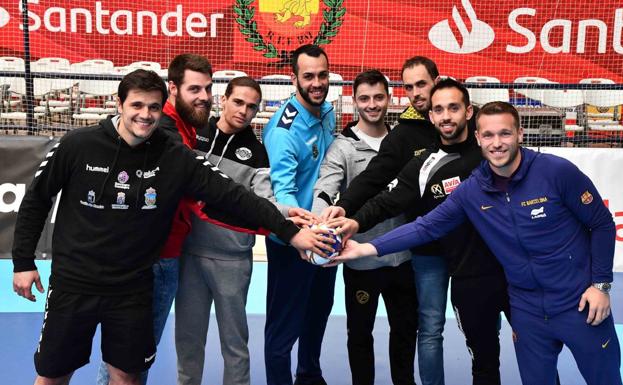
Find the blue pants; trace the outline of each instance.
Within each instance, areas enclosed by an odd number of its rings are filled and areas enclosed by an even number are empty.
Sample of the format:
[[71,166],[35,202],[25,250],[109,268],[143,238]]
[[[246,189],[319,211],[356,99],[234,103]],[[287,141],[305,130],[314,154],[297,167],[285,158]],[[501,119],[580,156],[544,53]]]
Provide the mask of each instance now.
[[333,303],[335,281],[337,268],[325,268],[313,265],[303,260],[295,248],[277,243],[267,238],[266,245],[268,262],[266,323],[265,328],[265,346],[264,351],[267,381],[267,385],[291,385],[292,381],[290,353],[294,344],[298,338],[298,357],[296,373],[297,383],[303,385],[316,383],[322,381],[322,373],[319,361],[322,341],[328,319]]
[[558,356],[564,344],[569,348],[575,359],[581,374],[588,385],[621,385],[620,365],[621,359],[619,343],[616,333],[612,316],[609,317],[596,327],[586,323],[588,308],[581,312],[574,308],[549,318],[540,317],[512,307],[512,325],[516,335],[515,349],[521,377],[523,385],[556,385],[557,365]]
[[427,256],[413,255],[412,262],[415,275],[415,282],[419,306],[418,310],[419,326],[417,346],[418,364],[421,381],[423,385],[444,385],[443,352],[443,335],[449,278],[445,258],[437,256]]
[[[173,302],[177,291],[179,270],[179,265],[178,258],[168,258],[164,259],[159,259],[152,267],[154,276],[153,293],[153,300],[154,334],[156,346],[159,343]],[[96,382],[97,385],[108,385],[109,381],[109,375],[106,364],[107,363],[101,362]],[[148,371],[141,372],[141,383],[144,385],[147,383]]]

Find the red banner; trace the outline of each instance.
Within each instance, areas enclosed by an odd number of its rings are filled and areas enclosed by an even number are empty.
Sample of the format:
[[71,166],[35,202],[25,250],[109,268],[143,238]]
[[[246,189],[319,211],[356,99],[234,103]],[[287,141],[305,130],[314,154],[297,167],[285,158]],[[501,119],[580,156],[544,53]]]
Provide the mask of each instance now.
[[[157,61],[165,67],[172,57],[183,52],[195,52],[208,56],[216,69],[240,69],[254,76],[289,71],[282,66],[289,61],[289,53],[300,44],[316,42],[328,50],[332,70],[349,79],[364,68],[377,67],[388,73],[393,80],[398,80],[402,61],[413,55],[427,55],[437,62],[442,73],[462,79],[476,75],[494,76],[507,83],[520,76],[540,76],[554,81],[575,83],[583,78],[602,77],[623,83],[623,4],[618,0],[579,2],[551,0],[528,0],[520,4],[516,1],[440,0],[434,2],[385,0],[214,0],[210,2],[182,1],[75,1],[28,0],[31,49],[31,58],[64,57],[74,61],[97,58],[112,60],[118,67],[138,60]],[[1,0],[0,5],[0,55],[21,56],[24,50],[21,26],[22,16],[18,1]]]

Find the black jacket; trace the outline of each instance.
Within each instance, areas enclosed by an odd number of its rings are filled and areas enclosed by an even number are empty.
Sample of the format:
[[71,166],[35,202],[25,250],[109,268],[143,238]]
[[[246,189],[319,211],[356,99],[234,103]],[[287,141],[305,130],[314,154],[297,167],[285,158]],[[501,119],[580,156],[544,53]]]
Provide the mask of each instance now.
[[346,191],[342,193],[339,200],[336,204],[344,208],[347,216],[352,216],[368,200],[387,187],[390,182],[394,180],[402,168],[414,155],[439,141],[438,133],[430,121],[426,119],[412,119],[407,117],[408,108],[400,118],[397,126],[383,139],[377,156],[372,159],[365,170],[352,180]]
[[58,146],[46,156],[24,198],[19,211],[14,235],[13,258],[15,272],[35,270],[34,252],[54,196],[62,189],[54,231],[51,285],[61,290],[92,294],[122,294],[140,290],[150,290],[152,283],[152,266],[169,231],[173,215],[182,196],[188,195],[218,209],[216,219],[227,223],[232,219],[240,218],[273,231],[281,240],[288,241],[298,231],[297,227],[285,219],[271,203],[258,197],[220,172],[207,162],[158,128],[147,141],[132,148],[119,136],[110,118],[97,126],[74,130],[63,137]]
[[[442,203],[459,184],[470,176],[472,172],[482,162],[481,150],[471,132],[466,141],[453,145],[438,145],[419,154],[409,161],[399,174],[396,186],[390,191],[383,192],[365,204],[353,217],[360,225],[360,231],[364,231],[381,221],[407,211],[407,221],[411,221],[429,212]],[[466,277],[503,274],[501,266],[470,222],[466,222],[438,241],[413,249],[413,253],[420,255],[442,255],[449,259],[449,273],[454,277]]]

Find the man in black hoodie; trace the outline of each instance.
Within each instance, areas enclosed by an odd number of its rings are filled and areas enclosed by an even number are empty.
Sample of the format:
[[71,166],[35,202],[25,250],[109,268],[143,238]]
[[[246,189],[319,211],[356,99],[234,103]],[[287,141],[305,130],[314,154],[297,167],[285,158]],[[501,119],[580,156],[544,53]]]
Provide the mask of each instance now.
[[157,74],[151,71],[137,70],[123,77],[118,90],[118,116],[107,119],[97,126],[74,130],[66,135],[41,164],[20,206],[15,231],[13,251],[14,272],[13,287],[17,294],[34,302],[33,282],[41,293],[44,289],[34,262],[34,252],[54,197],[62,189],[53,240],[53,260],[41,337],[34,359],[38,375],[35,385],[67,384],[74,370],[88,363],[92,341],[97,325],[101,323],[103,360],[108,363],[112,384],[139,384],[139,373],[151,366],[156,355],[152,325],[152,266],[167,235],[180,198],[187,194],[217,209],[212,214],[224,222],[239,219],[268,229],[297,248],[321,251],[324,237],[308,229],[299,230],[292,222],[286,220],[271,203],[252,194],[156,127],[167,95],[166,87]]

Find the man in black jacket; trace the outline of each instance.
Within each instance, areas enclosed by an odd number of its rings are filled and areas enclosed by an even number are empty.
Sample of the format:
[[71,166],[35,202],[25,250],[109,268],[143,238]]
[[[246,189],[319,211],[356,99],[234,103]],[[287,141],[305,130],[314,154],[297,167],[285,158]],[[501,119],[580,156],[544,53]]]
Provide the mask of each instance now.
[[[430,116],[436,127],[440,138],[440,144],[413,157],[398,175],[398,182],[390,192],[383,192],[369,201],[353,216],[353,220],[336,221],[330,225],[340,225],[344,232],[365,231],[385,219],[407,212],[407,220],[413,220],[440,205],[461,182],[469,177],[471,173],[481,162],[483,158],[475,137],[466,127],[473,112],[467,89],[461,84],[451,79],[443,79],[436,84],[431,93],[432,107]],[[459,328],[463,331],[472,360],[473,385],[500,385],[499,358],[499,318],[502,311],[510,319],[506,279],[501,266],[472,225],[466,222],[439,241],[427,245],[425,254],[446,258],[452,279],[451,298]],[[423,251],[418,248],[412,250],[414,255],[421,255]]]
[[[391,188],[398,173],[413,157],[439,141],[437,132],[429,119],[428,112],[431,106],[430,93],[434,85],[439,79],[439,72],[436,65],[431,59],[416,55],[405,62],[402,69],[403,86],[411,104],[401,115],[397,125],[382,142],[377,156],[371,160],[366,169],[353,180],[334,207],[326,208],[321,217],[325,220],[342,215],[351,216],[368,200],[387,187]],[[419,305],[418,358],[420,377],[423,385],[444,385],[443,360],[443,339],[442,334],[445,321],[445,310],[447,298],[448,280],[447,268],[444,260],[431,255],[429,250],[424,249],[420,257],[412,259]]]
[[221,215],[214,219],[225,221],[240,218],[271,230],[281,239],[296,247],[321,250],[324,237],[307,229],[301,230],[285,219],[271,203],[252,194],[156,127],[167,95],[165,85],[155,72],[137,70],[123,77],[118,90],[118,116],[107,119],[97,126],[74,130],[66,135],[41,164],[19,210],[15,231],[13,251],[14,272],[13,287],[17,294],[34,302],[33,282],[41,293],[44,289],[34,262],[34,252],[54,197],[62,189],[53,240],[53,260],[43,326],[35,357],[36,385],[67,384],[74,370],[88,363],[92,340],[97,325],[101,323],[103,360],[108,363],[112,384],[139,384],[139,373],[151,366],[156,355],[152,325],[152,266],[167,235],[179,200],[184,195],[192,196],[218,209]]

